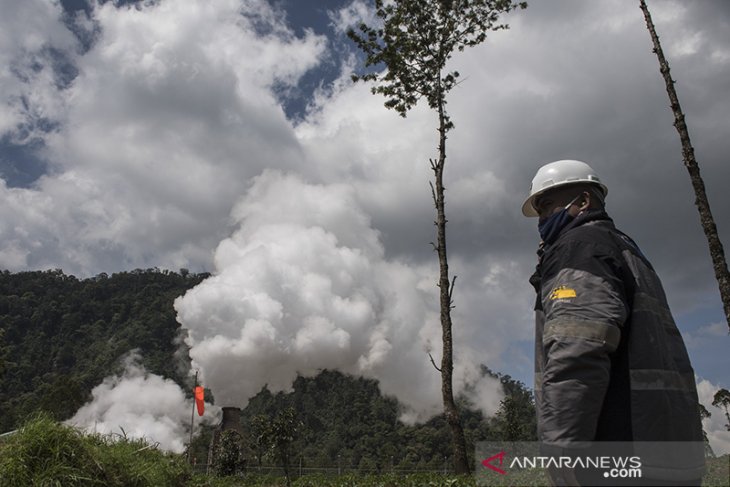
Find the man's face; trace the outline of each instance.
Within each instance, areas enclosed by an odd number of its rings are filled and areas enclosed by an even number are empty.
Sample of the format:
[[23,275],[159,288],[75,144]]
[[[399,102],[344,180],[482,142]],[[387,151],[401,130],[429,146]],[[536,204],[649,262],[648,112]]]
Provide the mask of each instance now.
[[[581,190],[576,188],[565,187],[547,191],[535,199],[535,208],[538,213],[540,222],[552,215],[560,211],[573,201],[578,196],[582,194]],[[575,217],[580,211],[579,206],[582,201],[579,197],[568,210],[569,214]]]

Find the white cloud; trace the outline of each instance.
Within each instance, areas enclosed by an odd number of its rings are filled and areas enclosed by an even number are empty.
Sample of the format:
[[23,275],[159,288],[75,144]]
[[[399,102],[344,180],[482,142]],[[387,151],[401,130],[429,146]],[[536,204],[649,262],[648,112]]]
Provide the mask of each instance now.
[[5,251],[0,266],[14,270],[52,266],[83,275],[132,267],[188,267],[201,270],[209,266],[212,248],[225,235],[229,210],[253,177],[266,167],[296,168],[302,157],[291,127],[278,104],[272,89],[295,83],[299,76],[319,62],[325,40],[310,33],[296,39],[266,3],[251,1],[199,2],[168,0],[137,8],[115,7],[112,1],[99,6],[92,12],[101,32],[91,50],[76,60],[79,73],[70,88],[54,94],[67,106],[59,130],[47,135],[45,152],[52,170],[31,189],[5,192],[14,211],[5,211],[6,241],[23,252]]
[[698,334],[714,337],[725,337],[728,333],[727,324],[722,322],[715,322],[707,325],[699,329]]
[[9,135],[14,141],[22,143],[40,135],[36,126],[41,120],[55,120],[60,114],[63,107],[63,99],[57,96],[56,73],[53,64],[56,59],[49,49],[55,49],[68,55],[73,55],[76,41],[71,32],[66,29],[60,21],[62,12],[60,4],[56,1],[15,2],[11,0],[2,0],[0,4],[0,10],[4,13],[0,19],[0,129],[0,136]]
[[718,343],[728,339],[728,326],[726,322],[713,322],[708,324],[702,325],[695,329],[690,331],[686,331],[682,333],[685,343],[690,350],[708,350],[710,346],[714,346]]
[[356,28],[361,22],[371,26],[377,25],[378,19],[375,14],[374,9],[361,0],[353,0],[346,7],[328,12],[330,20],[333,26],[335,31],[341,34],[345,33],[351,28]]

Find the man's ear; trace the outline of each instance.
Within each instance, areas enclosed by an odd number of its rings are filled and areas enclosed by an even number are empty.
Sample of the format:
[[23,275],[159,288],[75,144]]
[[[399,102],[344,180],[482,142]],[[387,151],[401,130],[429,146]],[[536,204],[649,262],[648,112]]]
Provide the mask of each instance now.
[[579,203],[579,208],[581,212],[586,210],[590,208],[591,206],[591,196],[590,192],[586,191],[587,192],[583,192],[581,201]]

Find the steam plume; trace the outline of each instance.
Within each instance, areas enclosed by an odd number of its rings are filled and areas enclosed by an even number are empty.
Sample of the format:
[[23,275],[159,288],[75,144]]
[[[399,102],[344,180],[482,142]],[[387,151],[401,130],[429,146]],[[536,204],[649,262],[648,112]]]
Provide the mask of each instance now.
[[[142,438],[152,443],[157,443],[161,449],[178,453],[183,452],[189,439],[189,429],[192,407],[192,399],[186,398],[184,392],[174,381],[147,372],[141,364],[141,357],[137,351],[132,351],[123,360],[125,368],[121,375],[108,377],[92,390],[92,401],[81,407],[68,423],[84,429],[90,432],[125,435],[129,438]],[[206,411],[202,421],[213,423],[220,410],[212,405],[206,405]]]
[[[219,245],[215,253],[215,274],[175,301],[179,322],[190,331],[187,341],[195,367],[201,369],[206,386],[211,388],[219,404],[245,406],[250,398],[266,386],[273,392],[289,390],[296,375],[313,376],[325,368],[378,379],[383,393],[396,396],[408,409],[402,419],[419,421],[441,411],[440,376],[431,365],[426,350],[433,343],[440,343],[440,328],[435,302],[435,276],[400,262],[386,260],[378,232],[372,228],[350,185],[309,185],[297,177],[269,171],[257,178],[249,193],[237,204],[232,213],[238,229]],[[456,370],[455,386],[473,385],[478,406],[491,413],[497,408],[501,393],[498,383],[480,378],[473,364],[461,364]]]

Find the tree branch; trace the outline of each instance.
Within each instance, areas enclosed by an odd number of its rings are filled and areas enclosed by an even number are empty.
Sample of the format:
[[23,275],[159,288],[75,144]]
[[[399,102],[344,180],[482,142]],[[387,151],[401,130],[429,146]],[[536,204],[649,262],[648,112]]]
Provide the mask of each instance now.
[[429,181],[429,186],[430,184],[432,194],[432,198],[434,202],[435,205],[437,205],[437,198],[433,182]]
[[[452,281],[449,291],[449,299],[451,303],[453,304],[453,300],[452,297],[456,279],[457,277],[458,276],[454,275]],[[451,307],[453,310],[454,306],[452,305]]]
[[436,370],[437,370],[440,374],[441,370],[436,364],[430,352],[428,352],[429,357],[432,364]]

